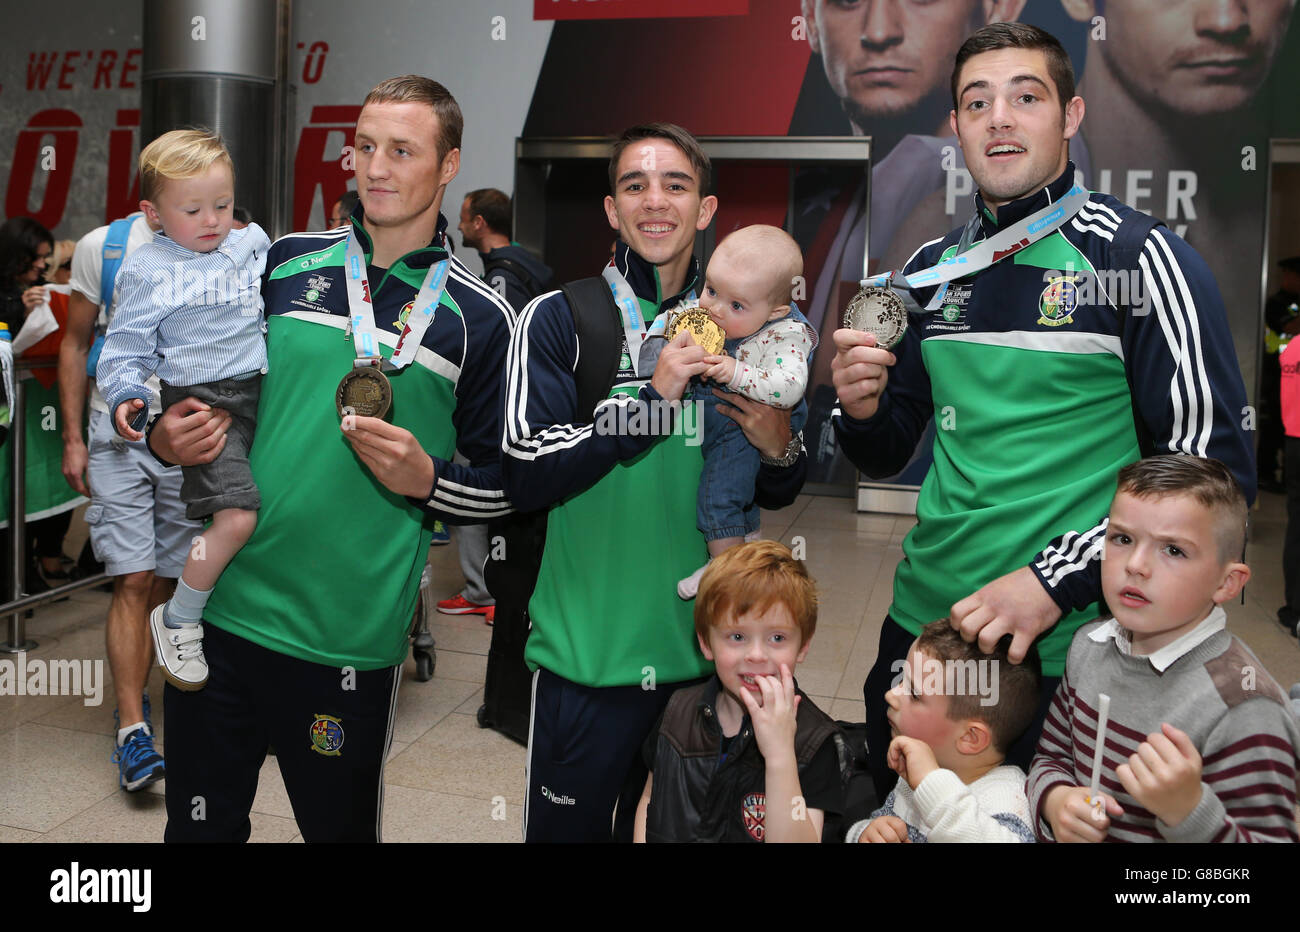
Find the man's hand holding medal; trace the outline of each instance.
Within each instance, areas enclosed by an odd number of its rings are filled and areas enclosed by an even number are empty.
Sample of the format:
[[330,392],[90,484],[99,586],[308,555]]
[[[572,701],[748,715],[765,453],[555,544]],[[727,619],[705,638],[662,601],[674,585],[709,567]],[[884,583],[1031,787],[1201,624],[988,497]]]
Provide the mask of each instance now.
[[722,355],[725,342],[725,333],[699,306],[689,306],[674,312],[666,332],[668,342],[661,353],[650,383],[662,397],[671,401],[679,400],[691,378],[698,375],[705,375],[728,359]]
[[415,498],[426,498],[431,494],[436,477],[433,461],[410,431],[388,423],[381,418],[347,414],[342,418],[341,429],[358,457],[384,487],[395,493]]

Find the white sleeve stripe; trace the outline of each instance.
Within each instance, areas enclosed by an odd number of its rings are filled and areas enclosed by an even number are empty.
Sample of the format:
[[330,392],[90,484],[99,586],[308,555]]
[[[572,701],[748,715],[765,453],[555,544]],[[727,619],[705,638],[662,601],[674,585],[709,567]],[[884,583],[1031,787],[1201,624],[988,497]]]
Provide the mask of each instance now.
[[1078,560],[1057,567],[1051,576],[1047,578],[1048,585],[1052,588],[1056,588],[1063,579],[1072,573],[1083,569],[1101,554],[1105,544],[1105,537],[1094,540],[1082,554]]
[[1113,241],[1113,235],[1112,231],[1096,226],[1089,224],[1081,224],[1079,219],[1075,218],[1071,222],[1075,229],[1085,233],[1091,232],[1096,234],[1106,240]]
[[1113,231],[1117,231],[1120,225],[1118,218],[1112,212],[1105,209],[1103,205],[1090,201],[1080,209],[1079,215],[1089,220],[1095,220]]
[[1046,575],[1062,562],[1071,562],[1077,559],[1084,548],[1090,545],[1099,535],[1103,537],[1108,524],[1108,519],[1104,519],[1099,525],[1083,533],[1071,532],[1065,536],[1059,549],[1049,547],[1044,550],[1043,557],[1035,565]]
[[[1157,283],[1156,274],[1152,269],[1152,264],[1147,255],[1143,253],[1139,258],[1139,264],[1143,272],[1144,285],[1150,298],[1169,351],[1175,362],[1173,375],[1170,382],[1170,401],[1173,417],[1168,445],[1168,449],[1175,452],[1179,450],[1179,438],[1184,434],[1184,406],[1182,396],[1179,390],[1179,374],[1182,369],[1181,354],[1178,347],[1179,340],[1173,333],[1163,294]],[[1162,275],[1164,269],[1157,269]]]
[[460,505],[472,510],[468,513],[485,512],[495,512],[500,511],[507,512],[511,509],[502,502],[484,502],[445,493],[440,487],[436,487],[430,501],[435,507],[443,505]]
[[1090,199],[1086,206],[1099,212],[1107,215],[1114,220],[1117,229],[1122,220],[1118,214],[1110,207],[1099,201],[1094,201]]
[[485,489],[468,486],[445,479],[439,479],[436,484],[436,488],[452,490],[460,493],[487,499],[504,500],[506,496],[505,490]]
[[1168,445],[1169,451],[1205,456],[1212,427],[1213,407],[1200,344],[1199,326],[1195,305],[1185,280],[1163,237],[1156,229],[1147,242],[1140,260],[1155,307],[1175,364],[1170,388],[1175,420]]
[[453,507],[435,499],[428,502],[429,506],[443,513],[462,516],[467,518],[476,519],[474,523],[483,523],[483,519],[507,515],[511,512],[510,508],[504,507],[488,510],[469,510]]
[[[1154,229],[1151,235],[1159,247],[1172,271],[1179,288],[1180,306],[1186,316],[1190,342],[1184,344],[1184,356],[1191,364],[1187,377],[1193,403],[1190,407],[1194,449],[1187,451],[1201,457],[1206,457],[1213,424],[1214,407],[1201,344],[1201,331],[1196,304],[1186,280],[1164,236],[1159,229]],[[1199,429],[1196,415],[1199,410]]]
[[536,460],[539,456],[571,448],[582,442],[582,438],[575,438],[564,442],[554,444],[543,450],[534,451],[530,449],[512,445],[504,453],[518,460],[532,462]]

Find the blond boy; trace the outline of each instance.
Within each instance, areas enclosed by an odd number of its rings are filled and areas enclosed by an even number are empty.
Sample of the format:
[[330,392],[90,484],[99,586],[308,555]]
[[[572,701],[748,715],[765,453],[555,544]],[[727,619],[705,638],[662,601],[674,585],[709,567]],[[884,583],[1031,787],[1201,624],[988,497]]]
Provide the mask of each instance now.
[[192,395],[232,414],[224,450],[214,462],[184,469],[181,496],[190,519],[212,517],[212,523],[192,548],[172,599],[152,611],[149,622],[166,679],[181,690],[198,690],[209,676],[202,648],[202,613],[217,578],[252,534],[261,500],[248,463],[262,379],[267,363],[260,285],[270,242],[258,224],[233,229],[234,195],[233,163],[219,136],[205,130],[174,130],[151,142],[140,154],[141,210],[162,229],[153,242],[134,251],[123,267],[117,284],[118,308],[109,327],[96,375],[118,433],[132,441],[141,439],[151,394],[144,384],[155,369],[161,379],[163,407]]

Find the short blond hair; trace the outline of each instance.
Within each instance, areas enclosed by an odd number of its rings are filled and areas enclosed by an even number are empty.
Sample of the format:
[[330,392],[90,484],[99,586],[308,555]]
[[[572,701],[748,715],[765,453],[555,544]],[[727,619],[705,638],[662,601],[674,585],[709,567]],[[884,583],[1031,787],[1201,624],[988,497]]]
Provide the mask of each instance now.
[[800,632],[804,644],[811,639],[816,629],[817,605],[816,587],[803,562],[795,559],[789,549],[777,541],[758,540],[733,547],[711,561],[702,576],[694,608],[695,629],[700,638],[707,642],[710,628],[722,626],[727,617],[732,621],[752,611],[763,612],[778,602],[786,607]]
[[755,224],[738,229],[726,236],[716,247],[715,252],[725,245],[736,251],[737,256],[759,275],[770,278],[769,296],[774,307],[786,306],[791,302],[795,279],[803,274],[803,260],[800,248],[791,235],[782,229],[771,225]]
[[462,112],[457,101],[448,89],[438,82],[421,75],[409,74],[387,79],[373,88],[364,99],[363,105],[391,103],[422,103],[431,107],[438,121],[439,132],[436,141],[436,145],[439,161],[443,161],[451,150],[461,148],[464,121]]
[[232,183],[234,176],[233,162],[220,136],[204,128],[171,130],[150,142],[140,153],[139,160],[141,195],[144,200],[155,200],[166,181],[193,178],[203,175],[217,162],[224,161],[231,173]]

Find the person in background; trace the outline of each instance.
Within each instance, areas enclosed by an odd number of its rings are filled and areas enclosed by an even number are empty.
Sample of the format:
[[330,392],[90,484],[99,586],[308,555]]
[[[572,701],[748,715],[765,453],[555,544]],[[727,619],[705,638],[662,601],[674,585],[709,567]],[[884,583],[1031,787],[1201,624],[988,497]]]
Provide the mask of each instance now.
[[[18,334],[27,316],[50,299],[44,277],[54,253],[55,244],[52,235],[43,225],[28,217],[13,217],[0,226],[0,322],[8,328],[11,338]],[[27,570],[26,591],[36,593],[71,581],[70,561],[64,561],[63,542],[71,522],[72,512],[70,508],[27,524],[27,550],[32,556]],[[29,425],[25,433],[28,439],[28,472],[35,473],[33,466],[40,458],[43,438],[49,431],[41,431],[39,422]],[[28,512],[43,510],[36,502],[28,501]],[[5,533],[6,548],[9,535]]]

